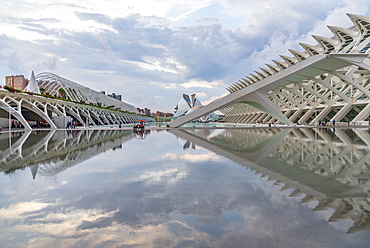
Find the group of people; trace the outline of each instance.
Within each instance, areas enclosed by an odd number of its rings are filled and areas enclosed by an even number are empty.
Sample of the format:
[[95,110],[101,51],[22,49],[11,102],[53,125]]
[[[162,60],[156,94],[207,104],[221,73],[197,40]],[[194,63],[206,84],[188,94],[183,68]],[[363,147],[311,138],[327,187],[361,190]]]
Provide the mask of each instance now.
[[69,128],[73,129],[76,128],[77,125],[77,121],[68,121],[67,124],[66,129],[71,129]]
[[11,124],[11,127],[14,128],[22,128],[23,127],[19,121],[15,121],[13,120]]
[[[319,126],[323,125],[321,126],[326,126],[330,124],[330,120],[329,123],[325,118],[323,121],[319,120],[318,122]],[[332,120],[332,125],[335,126],[336,122],[335,120]]]

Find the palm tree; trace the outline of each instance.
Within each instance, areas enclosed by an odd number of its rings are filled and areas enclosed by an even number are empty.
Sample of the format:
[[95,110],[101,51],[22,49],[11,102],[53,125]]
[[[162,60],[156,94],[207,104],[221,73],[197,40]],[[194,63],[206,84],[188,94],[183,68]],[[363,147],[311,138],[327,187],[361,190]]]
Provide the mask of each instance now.
[[44,94],[46,90],[44,88],[40,87],[39,89],[41,94]]

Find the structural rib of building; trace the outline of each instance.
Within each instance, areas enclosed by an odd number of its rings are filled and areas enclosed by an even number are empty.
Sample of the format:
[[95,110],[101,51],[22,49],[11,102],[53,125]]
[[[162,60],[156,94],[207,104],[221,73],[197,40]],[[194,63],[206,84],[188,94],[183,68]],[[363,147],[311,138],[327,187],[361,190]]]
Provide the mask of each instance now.
[[314,35],[313,38],[317,41],[317,45],[301,44],[303,51],[288,50],[293,56],[286,56],[280,55],[282,61],[272,60],[273,64],[266,64],[266,68],[260,68],[226,88],[230,94],[217,100],[189,115],[170,124],[173,127],[179,126],[209,112],[219,110],[225,114],[224,121],[234,123],[285,123],[314,124],[320,121],[353,122],[367,120],[370,114],[370,61],[368,57],[370,50],[370,18],[352,14],[346,14],[355,25],[347,29],[333,26],[327,26],[334,35],[329,38]]

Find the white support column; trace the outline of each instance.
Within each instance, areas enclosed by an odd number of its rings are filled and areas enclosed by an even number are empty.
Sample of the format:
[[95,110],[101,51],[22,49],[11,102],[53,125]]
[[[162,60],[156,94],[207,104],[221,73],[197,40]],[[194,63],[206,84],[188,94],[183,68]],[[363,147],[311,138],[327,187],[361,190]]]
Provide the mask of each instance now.
[[367,119],[370,114],[370,104],[367,104],[365,108],[363,109],[362,110],[352,121],[353,122],[354,122]]
[[[12,99],[13,103],[16,103],[17,106],[16,109],[14,108],[3,100],[1,99],[0,98],[0,103],[5,111],[7,111],[10,116],[12,115],[23,125],[25,130],[32,130],[32,129],[24,117],[23,117],[21,109],[22,106],[21,106],[20,102],[16,101],[17,100]],[[10,126],[9,128],[11,128]],[[11,126],[11,123],[10,124]]]
[[38,105],[42,106],[43,110],[40,109],[36,104],[29,101],[25,99],[23,99],[20,101],[24,104],[29,106],[31,111],[31,108],[33,111],[41,117],[49,124],[51,129],[57,129],[57,128],[53,122],[49,117],[47,112],[47,108],[46,105],[41,103],[42,102],[37,102]]

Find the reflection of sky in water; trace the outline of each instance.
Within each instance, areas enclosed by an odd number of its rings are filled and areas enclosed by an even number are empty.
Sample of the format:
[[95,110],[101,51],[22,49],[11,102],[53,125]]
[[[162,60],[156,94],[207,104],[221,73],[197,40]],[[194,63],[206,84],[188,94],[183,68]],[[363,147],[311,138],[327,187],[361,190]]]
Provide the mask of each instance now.
[[[345,234],[353,224],[351,206],[348,206],[348,217],[329,222],[337,211],[346,212],[346,208],[336,209],[337,198],[317,199],[300,190],[288,186],[283,182],[242,166],[242,162],[232,157],[224,157],[194,140],[184,148],[185,141],[168,132],[152,132],[143,140],[134,138],[131,134],[125,135],[119,139],[122,145],[115,149],[100,150],[106,143],[95,142],[95,148],[88,149],[82,148],[85,153],[96,152],[84,160],[55,174],[38,174],[33,181],[29,167],[16,171],[12,174],[0,176],[0,247],[7,247],[165,247],[365,247],[370,240],[368,231],[357,231],[350,234]],[[208,133],[209,138],[214,140],[217,135]],[[358,218],[364,213],[358,210]],[[217,140],[218,145],[226,141]],[[369,219],[362,215],[365,222]],[[330,207],[320,206],[325,203]],[[253,152],[259,147],[255,145]]]

